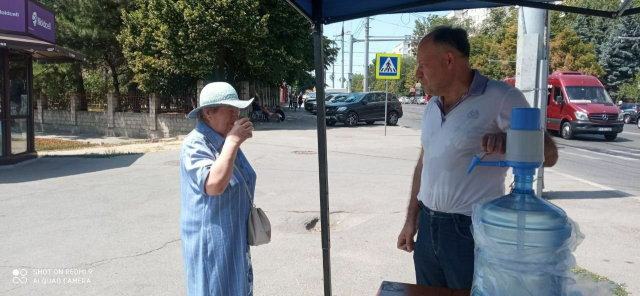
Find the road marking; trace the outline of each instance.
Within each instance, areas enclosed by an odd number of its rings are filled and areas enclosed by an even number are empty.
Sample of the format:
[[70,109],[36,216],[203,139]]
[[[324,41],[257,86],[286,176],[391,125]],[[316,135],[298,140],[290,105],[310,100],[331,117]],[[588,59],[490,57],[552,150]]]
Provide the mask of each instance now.
[[640,136],[640,133],[626,132],[623,131],[622,134],[629,135],[631,135]]
[[560,152],[564,154],[566,154],[582,157],[595,160],[602,160],[599,158],[593,157],[579,154],[568,152],[561,150]]
[[630,155],[635,156],[640,156],[640,153],[635,153],[626,151],[616,150],[610,150],[610,151],[618,153]]
[[578,148],[572,148],[574,149],[583,151],[595,154],[597,154],[619,159],[633,161],[640,161],[640,159],[631,158],[627,157],[620,156],[607,154],[605,153],[591,151],[586,149]]
[[596,183],[583,179],[567,174],[559,172],[558,171],[553,169],[545,168],[545,170],[549,171],[556,174],[569,178],[573,180],[585,183],[603,190],[610,191],[615,191],[615,189]]
[[[620,191],[613,188],[593,182],[577,177],[567,174],[559,172],[556,170],[548,168],[545,168],[545,171],[548,171],[573,180],[584,183],[603,190],[608,191]],[[629,196],[632,198],[636,200],[640,201],[640,197],[634,196]]]

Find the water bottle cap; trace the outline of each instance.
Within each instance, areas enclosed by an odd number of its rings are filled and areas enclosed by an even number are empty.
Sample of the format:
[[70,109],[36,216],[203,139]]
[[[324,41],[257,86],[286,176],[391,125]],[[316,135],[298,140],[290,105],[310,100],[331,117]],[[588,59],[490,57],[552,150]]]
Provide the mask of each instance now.
[[512,110],[511,125],[510,129],[515,130],[540,130],[540,109],[536,108],[515,108]]

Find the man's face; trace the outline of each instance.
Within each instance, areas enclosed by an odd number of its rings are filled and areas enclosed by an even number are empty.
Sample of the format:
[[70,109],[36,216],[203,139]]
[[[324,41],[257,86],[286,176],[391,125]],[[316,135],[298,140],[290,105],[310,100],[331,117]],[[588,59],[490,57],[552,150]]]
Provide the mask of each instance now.
[[450,81],[449,72],[449,60],[446,51],[440,46],[435,46],[429,37],[427,37],[420,42],[417,57],[418,67],[415,75],[420,81],[422,87],[425,93],[437,96],[443,95],[442,92],[446,87]]

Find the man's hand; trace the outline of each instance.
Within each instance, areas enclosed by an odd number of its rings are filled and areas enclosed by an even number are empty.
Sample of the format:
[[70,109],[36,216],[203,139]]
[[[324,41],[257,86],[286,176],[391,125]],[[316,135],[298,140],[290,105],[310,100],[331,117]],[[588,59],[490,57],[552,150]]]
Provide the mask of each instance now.
[[489,134],[484,135],[482,141],[481,146],[481,150],[490,154],[502,154],[506,153],[506,133],[495,133]]
[[398,238],[397,247],[399,249],[408,252],[413,252],[415,243],[414,238],[417,232],[417,226],[415,222],[407,221],[404,226]]
[[247,139],[252,137],[253,125],[248,118],[244,118],[236,121],[233,127],[227,136],[227,139],[235,143],[239,146]]

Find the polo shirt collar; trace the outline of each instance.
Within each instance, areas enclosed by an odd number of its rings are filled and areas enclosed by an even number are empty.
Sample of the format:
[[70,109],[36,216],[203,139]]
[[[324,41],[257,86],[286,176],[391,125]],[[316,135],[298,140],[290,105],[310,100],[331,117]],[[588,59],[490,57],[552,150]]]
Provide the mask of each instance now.
[[206,137],[216,149],[220,149],[222,146],[225,140],[222,136],[205,123],[200,121],[198,121],[196,125],[195,129]]
[[486,76],[482,75],[479,71],[474,69],[473,71],[474,75],[471,85],[467,93],[467,94],[472,95],[479,95],[483,94],[486,88],[486,86],[489,80]]

